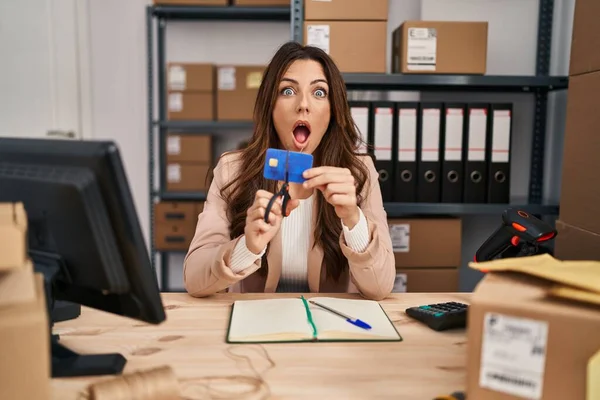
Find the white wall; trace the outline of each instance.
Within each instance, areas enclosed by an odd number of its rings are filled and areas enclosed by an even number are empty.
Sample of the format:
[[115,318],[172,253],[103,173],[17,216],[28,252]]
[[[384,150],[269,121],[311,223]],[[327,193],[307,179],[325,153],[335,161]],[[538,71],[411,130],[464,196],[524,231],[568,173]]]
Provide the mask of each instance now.
[[[145,0],[105,0],[91,2],[91,43],[93,87],[94,131],[96,137],[114,138],[121,148],[144,232],[148,232],[149,204],[146,105],[146,55]],[[488,73],[533,75],[535,70],[538,0],[390,0],[388,34],[406,19],[469,20],[489,20]],[[206,61],[218,63],[266,63],[276,48],[290,37],[289,23],[217,22],[170,22],[167,29],[167,59],[175,61]],[[503,95],[487,96],[429,93],[420,98],[508,100],[516,102],[515,163],[513,167],[513,192],[522,195],[527,194],[531,132],[533,124],[533,97],[526,95]],[[556,0],[551,73],[567,74],[574,0]],[[561,136],[564,125],[564,108],[566,95],[562,93],[552,96],[553,108],[549,114],[549,129],[547,166],[554,178],[559,177],[560,165],[553,161],[561,159]],[[482,236],[490,233],[500,222],[500,216],[478,216],[464,219],[464,265],[471,258]],[[182,255],[172,255],[170,277],[171,288],[182,288]],[[389,94],[371,93],[352,93],[352,98],[387,98],[398,100],[419,96],[414,93],[395,93]],[[218,150],[223,151],[234,146],[243,136],[234,133],[225,135],[218,141]],[[463,290],[470,290],[479,277],[465,272]],[[557,200],[559,187],[555,183],[545,190],[546,198]],[[251,33],[255,38],[251,43],[248,38]]]

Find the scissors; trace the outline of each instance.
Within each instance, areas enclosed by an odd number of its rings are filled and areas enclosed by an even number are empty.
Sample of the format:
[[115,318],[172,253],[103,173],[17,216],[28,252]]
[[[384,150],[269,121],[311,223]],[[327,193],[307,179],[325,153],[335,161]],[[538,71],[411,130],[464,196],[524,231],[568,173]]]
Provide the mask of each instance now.
[[283,199],[282,204],[282,208],[283,216],[286,217],[287,204],[291,197],[289,193],[289,152],[287,152],[286,155],[284,182],[280,190],[276,194],[272,196],[266,208],[264,219],[264,221],[268,223],[268,218],[273,205],[276,199],[281,196]]

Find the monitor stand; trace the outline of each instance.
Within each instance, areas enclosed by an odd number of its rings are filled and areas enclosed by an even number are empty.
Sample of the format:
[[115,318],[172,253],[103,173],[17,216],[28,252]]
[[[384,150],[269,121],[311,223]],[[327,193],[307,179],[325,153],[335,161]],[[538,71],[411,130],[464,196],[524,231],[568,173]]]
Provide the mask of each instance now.
[[71,350],[59,343],[59,335],[52,334],[53,323],[65,321],[76,318],[80,315],[81,308],[79,304],[71,303],[66,301],[56,300],[53,292],[56,280],[60,277],[62,281],[69,282],[68,273],[60,256],[53,254],[30,250],[30,256],[35,266],[35,271],[43,274],[49,323],[52,363],[52,378],[106,375],[114,375],[122,373],[126,362],[125,357],[119,353],[82,355]]

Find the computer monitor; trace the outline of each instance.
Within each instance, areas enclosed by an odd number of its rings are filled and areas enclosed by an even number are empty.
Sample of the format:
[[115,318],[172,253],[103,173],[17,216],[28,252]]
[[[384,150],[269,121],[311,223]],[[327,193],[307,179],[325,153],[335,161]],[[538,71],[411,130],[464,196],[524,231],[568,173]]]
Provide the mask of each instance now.
[[[37,271],[44,274],[51,323],[65,318],[58,315],[55,301],[60,300],[97,309],[154,324],[162,323],[166,318],[155,273],[152,268],[118,148],[111,141],[83,141],[11,138],[0,138],[0,202],[22,202],[28,217],[28,239],[29,255]],[[121,354],[81,355],[73,352],[60,344],[56,335],[52,335],[52,377],[121,374],[126,361]],[[79,313],[72,313],[67,318],[76,317]]]

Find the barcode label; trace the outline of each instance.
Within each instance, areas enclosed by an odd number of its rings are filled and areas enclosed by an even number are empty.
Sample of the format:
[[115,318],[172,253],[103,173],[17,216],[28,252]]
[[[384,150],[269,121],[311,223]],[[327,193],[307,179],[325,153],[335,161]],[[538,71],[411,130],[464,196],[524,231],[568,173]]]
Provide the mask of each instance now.
[[485,314],[483,325],[483,338],[481,352],[481,363],[479,381],[480,387],[530,399],[541,399],[544,379],[546,349],[548,333],[548,324],[544,321],[513,317],[489,312]]
[[488,379],[497,381],[513,385],[532,388],[537,388],[537,383],[533,381],[525,379],[521,377],[511,376],[501,373],[489,372],[487,375]]

